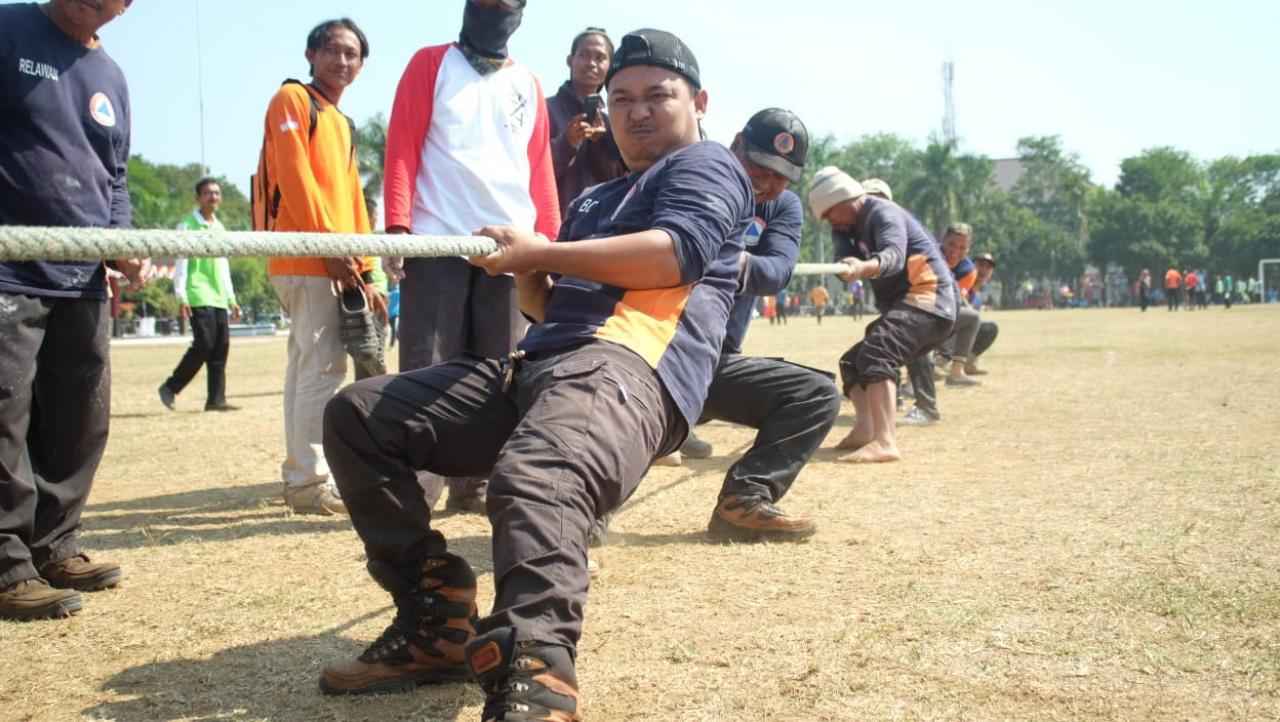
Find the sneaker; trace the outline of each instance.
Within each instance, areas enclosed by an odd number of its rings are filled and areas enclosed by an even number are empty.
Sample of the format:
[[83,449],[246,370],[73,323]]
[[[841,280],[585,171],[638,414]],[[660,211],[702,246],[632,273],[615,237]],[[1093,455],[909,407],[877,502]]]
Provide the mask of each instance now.
[[386,374],[385,361],[382,352],[381,340],[376,329],[377,321],[369,306],[367,297],[362,289],[345,289],[339,297],[339,334],[346,350],[363,374],[356,374],[362,378]]
[[171,411],[175,409],[175,405],[176,395],[166,384],[162,384],[158,389],[158,394],[161,401],[164,406]]
[[396,599],[397,613],[391,625],[358,658],[332,663],[324,668],[319,683],[322,692],[331,695],[357,695],[377,693],[406,692],[424,684],[449,683],[470,680],[470,674],[464,662],[464,649],[474,638],[477,621],[475,573],[464,559],[451,554],[427,559],[417,589]]
[[204,407],[204,411],[209,412],[226,412],[237,411],[241,407],[223,402],[222,403],[208,404]]
[[97,591],[113,587],[120,583],[122,573],[119,565],[112,563],[93,563],[86,554],[81,554],[65,560],[45,566],[39,573],[53,587],[61,589],[70,589],[83,592]]
[[713,452],[713,445],[701,439],[691,432],[680,449],[683,456],[695,459],[705,459],[710,457]]
[[346,507],[334,484],[330,482],[323,482],[304,486],[285,486],[283,494],[286,503],[294,513],[322,515],[326,516],[347,513]]
[[456,496],[451,491],[446,500],[445,509],[459,513],[469,513],[483,515],[487,515],[487,499],[485,494],[460,495]]
[[730,495],[722,499],[713,512],[708,528],[709,537],[715,541],[796,541],[810,537],[818,530],[814,519],[802,517],[792,517],[776,505],[762,497],[754,495]]
[[15,621],[27,621],[43,619],[59,619],[66,618],[82,610],[82,602],[78,593],[70,589],[60,589],[53,587],[44,579],[36,578],[18,582],[0,591],[0,619]]
[[947,377],[945,384],[948,387],[960,387],[960,388],[981,386],[982,382],[976,379],[970,378],[967,376],[962,376],[959,378],[955,378]]
[[929,426],[938,423],[941,419],[940,415],[931,414],[916,406],[905,416],[898,418],[896,424],[897,426],[918,427]]
[[570,650],[564,647],[530,642],[516,643],[514,629],[501,628],[478,637],[468,646],[466,656],[471,672],[487,696],[481,718],[486,722],[582,722],[582,705]]
[[682,460],[681,451],[677,450],[671,454],[653,459],[652,466],[671,467],[678,467],[682,466]]
[[933,360],[933,371],[935,378],[940,380],[947,376],[952,363],[950,358],[937,353]]

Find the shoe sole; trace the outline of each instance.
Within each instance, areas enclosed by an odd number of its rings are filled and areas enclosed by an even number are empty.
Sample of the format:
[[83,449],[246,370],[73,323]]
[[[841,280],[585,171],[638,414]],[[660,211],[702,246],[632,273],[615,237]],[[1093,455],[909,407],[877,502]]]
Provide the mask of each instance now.
[[117,586],[122,578],[122,570],[117,569],[105,572],[93,578],[75,583],[58,584],[50,581],[51,586],[61,589],[72,589],[79,592],[96,592]]
[[745,542],[794,542],[805,541],[817,533],[817,525],[807,530],[796,531],[768,530],[755,530],[732,525],[715,518],[708,526],[708,536],[711,541],[718,543]]
[[23,614],[6,614],[3,618],[13,621],[26,622],[54,619],[66,619],[82,611],[83,607],[82,600],[78,597],[71,597]]
[[319,687],[322,693],[331,696],[351,696],[385,694],[408,693],[421,686],[437,684],[448,684],[473,681],[472,675],[465,665],[431,670],[404,677],[386,680],[356,688],[345,688],[334,685],[322,676],[319,682]]

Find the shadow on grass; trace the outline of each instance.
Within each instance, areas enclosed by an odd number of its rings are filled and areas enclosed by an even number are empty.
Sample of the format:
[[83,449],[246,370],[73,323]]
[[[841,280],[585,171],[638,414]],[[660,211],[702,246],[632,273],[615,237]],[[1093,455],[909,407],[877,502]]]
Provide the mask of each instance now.
[[104,504],[92,504],[87,507],[85,517],[85,543],[90,549],[106,551],[191,542],[231,541],[260,535],[303,534],[348,530],[352,523],[344,516],[327,517],[293,514],[284,504],[280,494],[281,484],[271,483],[195,490]]
[[457,721],[463,708],[484,702],[479,689],[469,682],[422,687],[412,693],[355,697],[327,697],[316,686],[322,667],[330,661],[358,656],[365,645],[342,636],[344,632],[368,620],[380,617],[391,618],[392,610],[388,606],[318,635],[272,640],[226,649],[206,659],[180,659],[154,662],[129,668],[104,682],[103,691],[122,698],[82,710],[88,719],[142,721],[179,719],[200,720],[250,719],[279,721],[416,719]]
[[647,534],[632,532],[620,532],[610,531],[607,536],[606,551],[611,547],[654,547],[674,545],[699,545],[720,544],[710,539],[705,530],[701,529],[697,531],[662,534]]

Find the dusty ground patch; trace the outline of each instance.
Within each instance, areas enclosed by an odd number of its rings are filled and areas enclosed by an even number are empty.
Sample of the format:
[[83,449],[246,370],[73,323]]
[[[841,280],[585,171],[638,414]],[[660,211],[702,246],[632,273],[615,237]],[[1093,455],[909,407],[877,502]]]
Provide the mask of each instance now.
[[[1274,719],[1280,717],[1280,515],[1280,308],[1239,307],[1205,312],[1068,311],[991,314],[1003,328],[981,390],[941,391],[944,425],[902,431],[903,463],[868,469],[837,466],[826,451],[805,471],[784,506],[820,518],[822,532],[804,546],[716,546],[702,534],[725,467],[752,439],[745,429],[714,423],[699,433],[717,446],[715,458],[652,472],[618,521],[590,605],[579,671],[591,720],[1131,719]],[[349,701],[322,698],[314,684],[325,660],[357,652],[389,619],[388,600],[365,575],[359,543],[346,520],[291,516],[277,497],[283,341],[236,341],[230,365],[230,401],[245,408],[236,414],[203,415],[202,376],[168,413],[154,393],[182,352],[181,346],[117,348],[112,438],[85,521],[87,548],[126,566],[123,587],[87,597],[84,613],[66,623],[0,624],[0,720],[479,720],[480,695],[467,685],[425,689],[410,695]],[[861,331],[851,319],[754,326],[748,350],[828,368]],[[482,609],[492,595],[486,521],[442,515],[438,525],[481,572]],[[848,427],[847,409],[831,441]]]

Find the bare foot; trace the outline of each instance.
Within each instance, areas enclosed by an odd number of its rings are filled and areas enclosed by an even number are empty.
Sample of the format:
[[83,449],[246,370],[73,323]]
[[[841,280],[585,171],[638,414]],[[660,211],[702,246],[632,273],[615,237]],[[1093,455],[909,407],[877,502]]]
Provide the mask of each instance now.
[[856,450],[870,443],[870,439],[865,440],[856,438],[854,431],[850,431],[834,448],[837,450]]
[[858,464],[895,462],[901,460],[901,454],[897,446],[887,446],[873,440],[856,451],[841,457],[836,462]]

